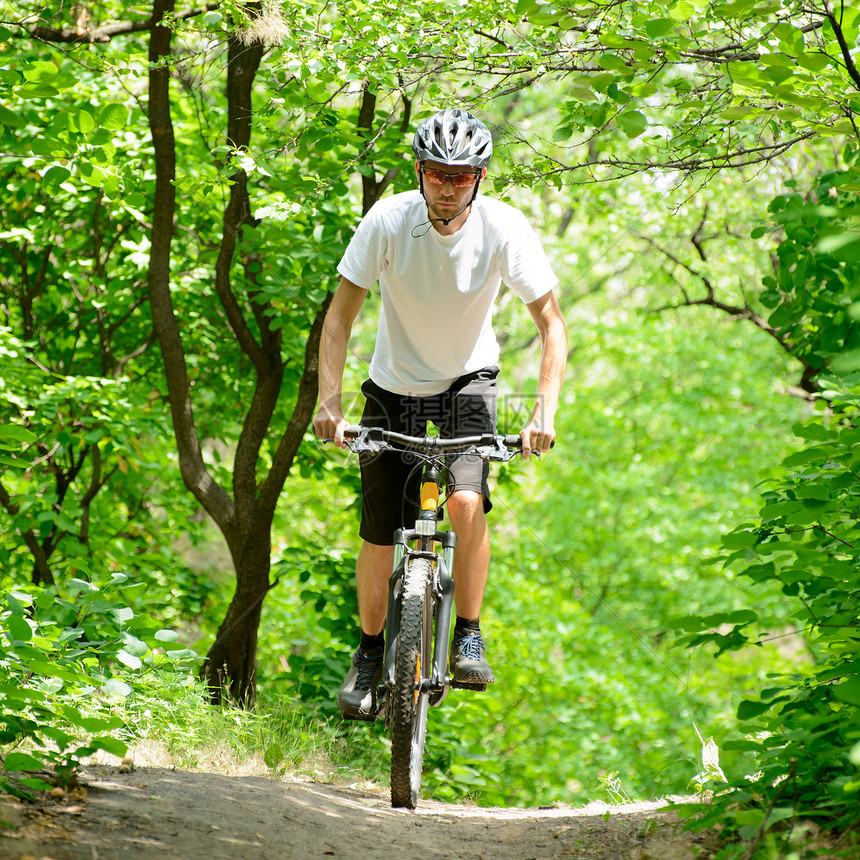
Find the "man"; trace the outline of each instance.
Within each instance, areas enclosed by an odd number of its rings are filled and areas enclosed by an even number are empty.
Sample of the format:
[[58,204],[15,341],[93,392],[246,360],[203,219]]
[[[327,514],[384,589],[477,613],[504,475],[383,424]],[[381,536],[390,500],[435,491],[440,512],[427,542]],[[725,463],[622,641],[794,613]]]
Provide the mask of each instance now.
[[[362,220],[338,268],[342,278],[327,315],[320,350],[318,411],[313,421],[315,433],[342,446],[346,422],[341,407],[342,378],[352,326],[367,293],[379,281],[382,303],[375,349],[363,391],[367,401],[360,423],[422,436],[430,419],[445,437],[495,432],[498,345],[492,329],[492,309],[502,281],[525,301],[540,334],[542,347],[538,392],[532,415],[522,432],[523,456],[550,450],[567,349],[564,321],[552,291],[557,281],[535,235],[522,214],[506,204],[477,195],[492,153],[492,138],[485,125],[465,110],[447,109],[420,123],[413,142],[418,189],[380,200]],[[401,493],[412,464],[395,452],[361,459],[362,497],[361,546],[355,571],[362,637],[337,702],[346,719],[375,719],[382,666],[383,632],[393,558],[393,534],[401,525]],[[491,507],[487,483],[488,465],[479,458],[463,456],[450,463],[448,515],[459,540],[454,565],[456,619],[449,669],[456,686],[481,686],[495,681],[478,624],[490,557],[486,513]]]

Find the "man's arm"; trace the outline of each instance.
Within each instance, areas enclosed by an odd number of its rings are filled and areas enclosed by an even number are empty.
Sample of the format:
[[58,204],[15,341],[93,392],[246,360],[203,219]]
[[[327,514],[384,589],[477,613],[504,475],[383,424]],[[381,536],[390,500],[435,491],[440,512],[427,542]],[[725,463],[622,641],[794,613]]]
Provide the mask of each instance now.
[[347,348],[354,322],[368,292],[343,277],[333,298],[325,319],[320,345],[319,368],[319,392],[318,409],[313,421],[314,434],[321,438],[332,438],[339,447],[343,447],[343,430],[348,424],[342,413],[342,383],[347,354]]
[[555,437],[554,420],[558,406],[567,356],[567,338],[565,322],[554,295],[551,291],[538,299],[526,304],[539,332],[542,347],[537,397],[529,422],[521,432],[523,440],[523,458],[529,457],[532,451],[546,453]]

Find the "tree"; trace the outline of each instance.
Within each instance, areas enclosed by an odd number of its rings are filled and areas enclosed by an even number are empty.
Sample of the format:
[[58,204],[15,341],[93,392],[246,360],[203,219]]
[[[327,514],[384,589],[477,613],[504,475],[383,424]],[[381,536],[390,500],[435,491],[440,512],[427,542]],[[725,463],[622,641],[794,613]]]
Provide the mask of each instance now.
[[[267,71],[276,86],[290,90],[294,114],[308,117],[292,126],[300,153],[279,177],[258,166],[248,150],[255,119],[267,134],[283,138],[284,122],[264,96],[255,98],[255,84],[265,48],[260,35],[270,33],[260,3],[243,9],[221,7],[239,23],[224,22],[222,14],[211,12],[203,22],[213,33],[203,37],[210,52],[225,46],[224,97],[195,76],[192,63],[173,52],[174,30],[180,21],[204,15],[204,7],[177,14],[173,3],[158,3],[146,18],[106,24],[86,14],[73,26],[60,26],[61,18],[30,26],[20,9],[20,29],[34,39],[79,46],[70,50],[102,70],[114,71],[118,61],[98,53],[97,45],[138,32],[149,32],[148,104],[138,100],[150,127],[154,185],[130,174],[110,176],[80,140],[58,141],[57,120],[43,128],[42,154],[63,160],[44,174],[51,183],[82,177],[104,187],[108,196],[134,194],[140,201],[139,220],[152,219],[145,266],[146,294],[161,355],[183,481],[222,531],[236,569],[237,590],[201,672],[218,700],[224,695],[245,704],[254,696],[257,629],[262,603],[270,587],[271,530],[275,507],[307,427],[316,397],[316,353],[341,231],[351,214],[316,199],[306,216],[291,204],[266,223],[253,215],[253,208],[277,213],[280,201],[305,197],[306,177],[343,195],[343,152],[385,140],[386,127],[377,128],[376,95],[366,84],[357,93],[362,105],[356,120],[343,120],[296,80],[276,67]],[[45,91],[35,92],[26,83],[17,87],[18,98],[56,96],[65,80],[57,62],[36,61],[25,70]],[[235,439],[229,490],[218,467],[204,460],[204,439]],[[390,156],[379,181],[365,152],[362,167],[367,206],[397,177],[399,164]],[[195,291],[193,261],[201,252],[212,260],[213,295]],[[169,90],[177,78],[198,108],[200,123],[189,122]],[[338,135],[338,147],[309,171],[302,170],[326,132]],[[248,171],[255,172],[270,207],[251,202]],[[217,229],[211,197],[224,195],[218,243],[206,239]],[[235,395],[240,408],[222,421],[224,400],[218,389]],[[199,139],[192,151],[177,144],[176,122],[184,135]],[[212,129],[221,125],[224,135],[212,164]],[[297,277],[299,287],[285,290],[282,275]],[[121,58],[132,62],[138,46],[133,41]],[[99,11],[107,16],[120,8],[105,3]],[[82,133],[93,131],[93,115],[81,110],[89,118]],[[97,114],[100,121],[116,106],[107,105]],[[98,145],[118,151],[108,140],[98,139]],[[108,241],[113,247],[121,240],[117,232]],[[107,126],[125,132],[125,122]],[[178,177],[201,175],[199,183]],[[277,33],[280,17],[269,18]],[[177,199],[178,187],[191,198]],[[400,125],[388,136],[400,138]],[[143,302],[135,298],[130,313]],[[147,146],[135,137],[135,148]]]

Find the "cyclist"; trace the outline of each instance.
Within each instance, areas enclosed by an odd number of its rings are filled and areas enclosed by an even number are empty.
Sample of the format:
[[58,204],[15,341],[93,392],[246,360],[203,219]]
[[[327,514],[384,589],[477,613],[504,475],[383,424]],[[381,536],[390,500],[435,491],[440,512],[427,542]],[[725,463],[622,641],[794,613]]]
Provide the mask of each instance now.
[[[468,111],[455,108],[440,111],[418,125],[413,142],[418,190],[395,194],[376,203],[360,223],[337,269],[342,277],[326,317],[320,350],[318,410],[313,423],[315,434],[343,446],[342,380],[351,329],[365,298],[378,281],[381,298],[379,325],[368,379],[361,387],[366,399],[361,424],[422,436],[430,420],[445,437],[495,432],[499,348],[492,326],[492,309],[502,281],[526,303],[540,335],[542,347],[537,399],[522,433],[524,458],[551,446],[567,348],[565,325],[552,289],[558,282],[533,230],[519,210],[478,193],[492,154],[492,138],[486,126]],[[362,636],[337,702],[347,719],[375,719],[377,689],[382,672],[383,636],[395,530],[400,527],[404,483],[414,464],[407,455],[391,452],[360,458],[362,506],[356,580]],[[492,508],[487,484],[488,464],[476,457],[461,456],[449,464],[448,516],[459,540],[454,566],[456,620],[450,659],[451,679],[456,686],[481,686],[495,681],[478,623],[491,553],[485,514]]]

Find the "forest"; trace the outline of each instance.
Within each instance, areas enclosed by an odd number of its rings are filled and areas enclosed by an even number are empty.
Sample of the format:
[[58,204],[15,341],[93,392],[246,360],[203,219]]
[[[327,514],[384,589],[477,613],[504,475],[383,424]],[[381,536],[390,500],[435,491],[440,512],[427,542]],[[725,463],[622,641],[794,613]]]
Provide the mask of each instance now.
[[[416,185],[409,144],[419,120],[453,103],[473,111],[492,129],[496,150],[483,191],[525,211],[553,262],[570,343],[555,450],[494,471],[493,559],[482,621],[500,681],[484,695],[456,691],[429,716],[424,795],[502,807],[689,796],[681,810],[692,828],[720,827],[726,858],[856,856],[860,806],[860,350],[860,9],[832,0],[399,0],[153,2],[0,0],[0,562],[0,791],[27,797],[68,779],[93,754],[121,757],[139,743],[163,746],[185,767],[199,766],[214,743],[260,759],[269,773],[352,774],[385,783],[388,742],[380,724],[343,724],[333,701],[358,640],[354,579],[359,491],[356,458],[313,437],[320,328],[339,277],[335,268],[360,218],[381,197]],[[494,320],[502,348],[500,431],[516,434],[526,422],[536,388],[540,344],[526,308],[503,289]],[[377,326],[379,294],[370,291],[346,365],[346,417],[356,421]]]

